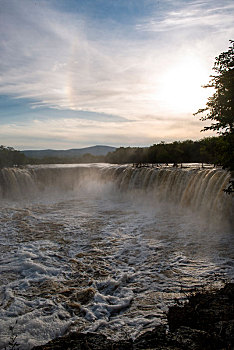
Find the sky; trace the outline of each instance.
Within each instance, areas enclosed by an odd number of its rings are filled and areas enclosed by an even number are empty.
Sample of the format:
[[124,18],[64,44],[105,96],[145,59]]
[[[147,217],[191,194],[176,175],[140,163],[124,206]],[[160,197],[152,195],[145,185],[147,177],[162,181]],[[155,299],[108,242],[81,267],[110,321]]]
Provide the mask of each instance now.
[[206,124],[193,115],[199,108],[205,107],[207,99],[213,93],[211,89],[205,89],[201,86],[208,83],[216,56],[228,49],[230,39],[234,39],[234,2],[229,0],[38,0],[0,0],[0,144],[13,147],[19,150],[30,149],[59,149],[80,148],[94,145],[127,146],[148,146],[161,141],[170,142],[189,139],[195,140],[214,135],[210,132],[203,133],[199,132]]

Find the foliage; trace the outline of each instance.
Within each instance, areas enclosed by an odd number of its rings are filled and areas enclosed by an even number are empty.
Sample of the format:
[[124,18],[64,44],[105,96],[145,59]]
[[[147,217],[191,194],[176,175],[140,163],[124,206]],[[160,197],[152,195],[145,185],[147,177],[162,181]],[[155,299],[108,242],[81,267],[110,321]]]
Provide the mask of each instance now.
[[220,147],[221,144],[225,144],[223,135],[219,137],[212,137],[203,139],[199,141],[186,140],[182,142],[178,141],[171,143],[160,142],[159,144],[155,144],[149,147],[141,148],[121,147],[110,153],[106,156],[105,161],[111,163],[117,163],[121,164],[126,163],[196,163],[212,163],[217,165],[221,163],[222,157],[222,153]]
[[119,164],[130,163],[136,163],[140,164],[145,163],[203,163],[224,164],[222,152],[226,145],[224,136],[216,137],[205,138],[199,141],[186,140],[181,142],[179,140],[172,143],[166,143],[162,141],[158,144],[155,144],[149,147],[123,147],[117,148],[114,152],[110,152],[105,156],[96,156],[89,154],[85,154],[79,157],[70,157],[66,158],[60,157],[47,157],[39,159],[28,158],[28,163],[33,164],[53,164],[76,163],[106,162]]
[[0,168],[5,167],[9,167],[23,165],[26,163],[26,158],[24,154],[18,151],[11,147],[6,147],[2,145],[0,147]]
[[209,111],[206,115],[201,117],[201,120],[211,120],[212,122],[210,126],[204,127],[203,131],[210,130],[216,131],[220,134],[226,135],[230,133],[234,133],[234,41],[230,40],[231,45],[228,51],[222,53],[217,57],[216,57],[213,69],[216,74],[211,76],[209,84],[205,85],[204,88],[208,88],[210,87],[215,89],[213,96],[209,98],[205,108],[198,110],[195,114],[203,113]]
[[70,164],[89,163],[98,163],[105,162],[105,156],[101,155],[96,156],[88,153],[87,153],[80,156],[69,157],[65,157],[53,156],[41,158],[26,158],[28,159],[28,163],[33,164]]
[[47,157],[40,159],[28,158],[21,152],[15,150],[11,147],[0,146],[0,168],[28,164],[55,164],[78,163],[99,163],[104,162],[120,164],[129,163],[136,163],[140,164],[145,163],[171,163],[175,164],[184,163],[209,163],[226,167],[232,163],[233,153],[232,151],[234,142],[233,133],[226,136],[212,137],[202,139],[198,141],[187,140],[183,141],[175,141],[171,143],[166,143],[162,141],[149,147],[123,147],[117,148],[114,152],[110,152],[105,156],[95,156],[91,154],[85,154],[79,157]]
[[208,113],[200,119],[204,121],[208,120],[212,121],[211,125],[206,127],[201,131],[213,130],[222,135],[224,137],[219,139],[219,146],[218,159],[222,166],[232,171],[234,170],[234,41],[230,40],[231,45],[227,51],[222,53],[217,57],[215,59],[215,63],[213,69],[216,74],[212,76],[208,85],[204,86],[205,88],[210,87],[214,88],[215,92],[212,97],[209,98],[205,109],[199,109],[196,114],[203,113],[208,111]]

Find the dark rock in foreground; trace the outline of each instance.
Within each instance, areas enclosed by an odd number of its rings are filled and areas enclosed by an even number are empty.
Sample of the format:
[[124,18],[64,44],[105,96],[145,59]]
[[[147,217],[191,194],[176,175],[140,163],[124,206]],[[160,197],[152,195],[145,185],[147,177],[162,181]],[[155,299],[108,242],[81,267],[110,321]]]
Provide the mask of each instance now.
[[128,341],[123,341],[115,342],[109,339],[105,336],[101,334],[89,333],[77,333],[73,332],[66,336],[55,339],[51,341],[47,344],[42,346],[37,346],[32,349],[35,350],[88,350],[92,349],[99,350],[123,350],[132,348],[132,342]]
[[[196,294],[196,295],[190,297],[188,303],[182,307],[174,306],[170,308],[167,316],[168,318],[169,327],[172,332],[183,326],[189,327],[191,329],[201,330],[212,336],[217,343],[223,344],[226,346],[234,346],[234,283],[232,284],[228,284],[220,290],[213,293]],[[221,347],[217,347],[218,350]]]
[[133,341],[129,339],[125,340],[114,341],[101,334],[89,333],[74,333],[52,340],[48,344],[34,347],[33,350],[132,350],[138,350],[142,349],[147,350],[166,350],[164,349],[178,350],[182,349],[187,350],[212,350],[225,349],[230,350],[234,349],[234,282],[215,292],[210,292],[200,293],[190,296],[188,303],[182,306],[177,305],[170,308],[168,314],[169,331],[167,334],[165,326],[159,326],[154,329],[139,336]]

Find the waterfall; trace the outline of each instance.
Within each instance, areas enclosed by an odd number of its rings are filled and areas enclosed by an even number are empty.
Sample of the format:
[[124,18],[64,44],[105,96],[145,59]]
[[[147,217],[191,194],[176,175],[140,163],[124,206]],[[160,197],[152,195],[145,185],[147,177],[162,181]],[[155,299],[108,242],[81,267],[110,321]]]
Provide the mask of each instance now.
[[6,168],[0,170],[0,198],[14,200],[33,196],[37,196],[43,193],[51,193],[63,191],[74,191],[82,188],[91,181],[104,184],[110,182],[114,184],[116,189],[124,193],[128,192],[141,191],[141,193],[149,196],[159,203],[164,202],[172,203],[178,206],[191,209],[197,211],[202,211],[209,215],[224,213],[230,215],[232,208],[233,196],[225,194],[223,190],[227,185],[230,178],[229,172],[219,169],[198,169],[188,168],[184,169],[164,168],[134,168],[130,166],[106,165],[49,166],[39,166],[20,168]]
[[139,189],[159,203],[161,202],[175,205],[181,208],[189,208],[196,212],[203,213],[207,218],[214,216],[219,221],[227,217],[231,218],[233,215],[233,196],[226,195],[223,191],[227,186],[230,179],[230,173],[221,169],[175,169],[171,168],[157,169],[144,168],[138,169],[127,168],[120,174],[119,187],[121,191]]

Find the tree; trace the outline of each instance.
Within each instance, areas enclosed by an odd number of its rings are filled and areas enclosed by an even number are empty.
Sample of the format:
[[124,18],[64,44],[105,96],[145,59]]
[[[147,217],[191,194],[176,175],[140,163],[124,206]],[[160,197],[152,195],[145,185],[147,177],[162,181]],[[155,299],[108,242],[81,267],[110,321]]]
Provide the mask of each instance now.
[[205,85],[204,88],[208,88],[211,87],[215,89],[215,92],[212,97],[209,97],[205,108],[198,110],[195,114],[203,113],[207,111],[209,112],[206,115],[201,117],[201,120],[212,120],[211,126],[204,127],[203,131],[210,130],[216,131],[220,134],[226,135],[234,132],[234,41],[230,40],[231,45],[228,51],[222,53],[217,57],[215,59],[215,63],[213,69],[216,74],[211,76],[209,84]]
[[206,126],[202,131],[213,130],[222,135],[223,135],[222,144],[223,142],[220,158],[222,158],[222,165],[230,170],[234,170],[234,41],[230,39],[230,46],[228,51],[222,53],[217,57],[216,57],[213,69],[216,75],[212,75],[209,84],[205,85],[204,88],[211,87],[215,89],[213,96],[209,97],[205,108],[197,110],[196,114],[207,112],[206,115],[201,116],[201,120],[211,120],[212,122],[210,126]]
[[0,147],[0,168],[5,167],[17,166],[22,165],[26,163],[26,158],[24,154],[18,151],[11,147],[6,147],[2,145]]

